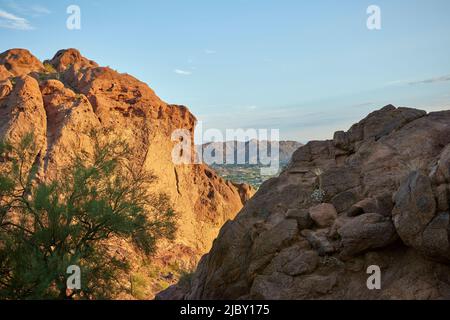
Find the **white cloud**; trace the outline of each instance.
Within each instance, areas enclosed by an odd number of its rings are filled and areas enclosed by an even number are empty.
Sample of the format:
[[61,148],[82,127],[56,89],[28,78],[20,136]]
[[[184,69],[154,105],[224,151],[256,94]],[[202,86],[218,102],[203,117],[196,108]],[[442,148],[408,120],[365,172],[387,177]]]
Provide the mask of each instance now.
[[401,80],[391,81],[385,84],[388,86],[407,85],[412,85],[431,84],[445,82],[450,81],[450,75],[445,75],[447,76],[437,76],[432,78],[417,80]]
[[360,103],[352,105],[351,108],[359,108],[370,107],[376,104],[375,102],[362,102],[364,103]]
[[183,75],[188,76],[186,75],[190,75],[193,74],[189,71],[187,71],[179,69],[175,69],[174,71],[176,74]]
[[390,86],[403,85],[409,82],[405,80],[394,80],[396,81],[392,81],[385,83],[386,86]]
[[34,5],[30,7],[30,11],[31,11],[36,15],[47,15],[51,13],[51,11],[47,8],[40,5]]
[[407,83],[410,85],[425,84],[429,84],[443,82],[450,81],[450,75],[446,75],[448,76],[440,76],[423,80],[418,81],[414,81]]
[[215,50],[207,49],[205,50],[205,54],[210,55],[217,53]]
[[41,5],[37,4],[31,5],[25,4],[21,1],[15,1],[11,0],[9,1],[5,1],[4,3],[12,10],[18,13],[26,16],[37,17],[38,17],[50,14],[51,12],[49,9]]
[[29,22],[27,19],[19,17],[15,15],[0,9],[0,28],[4,28],[20,30],[33,30],[34,28]]

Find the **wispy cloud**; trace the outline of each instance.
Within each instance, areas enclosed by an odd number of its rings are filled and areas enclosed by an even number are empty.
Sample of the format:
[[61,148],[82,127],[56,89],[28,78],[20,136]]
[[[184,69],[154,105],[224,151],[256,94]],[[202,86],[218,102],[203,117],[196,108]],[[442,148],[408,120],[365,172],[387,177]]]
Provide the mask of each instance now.
[[50,14],[51,12],[48,8],[42,5],[36,4],[30,5],[19,1],[15,1],[9,0],[11,1],[5,1],[4,3],[12,10],[18,13],[26,16],[37,17],[38,17]]
[[395,81],[390,81],[384,84],[387,86],[390,86],[403,85],[408,83],[410,81],[402,80],[393,80]]
[[17,16],[13,14],[0,9],[0,28],[3,28],[19,30],[33,30],[34,28],[27,19],[20,17]]
[[387,86],[409,85],[411,85],[431,84],[445,82],[450,81],[450,75],[446,75],[444,76],[437,76],[432,78],[417,80],[397,80],[386,83]]
[[35,13],[33,14],[40,15],[47,15],[51,13],[51,11],[47,8],[43,6],[39,5],[34,5],[30,7],[30,10]]
[[174,72],[177,74],[187,76],[187,75],[191,75],[192,73],[189,71],[187,71],[179,69],[175,69]]
[[205,50],[205,54],[210,55],[218,53],[214,50],[208,49],[207,49]]
[[351,106],[351,108],[361,108],[370,107],[376,104],[374,103],[376,102],[364,102],[362,103],[358,103]]
[[428,84],[430,84],[444,82],[450,81],[450,75],[445,75],[447,76],[441,76],[427,79],[418,81],[414,81],[408,82],[409,85]]

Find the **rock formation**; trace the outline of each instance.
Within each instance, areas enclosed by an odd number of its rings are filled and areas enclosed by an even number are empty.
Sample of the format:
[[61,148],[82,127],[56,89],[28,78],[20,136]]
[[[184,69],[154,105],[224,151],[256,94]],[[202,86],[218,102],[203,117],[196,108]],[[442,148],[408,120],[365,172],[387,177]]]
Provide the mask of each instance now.
[[[450,228],[449,217],[450,173],[450,111],[427,113],[423,111],[389,105],[371,114],[345,132],[337,132],[332,140],[311,142],[296,151],[290,163],[281,175],[266,182],[232,222],[225,223],[209,254],[203,257],[191,281],[170,288],[158,295],[162,299],[450,299]],[[381,270],[381,290],[368,290],[368,266],[378,266]]]
[[[59,174],[59,169],[69,164],[74,152],[89,152],[92,148],[92,141],[88,134],[91,129],[100,127],[111,128],[115,134],[126,140],[132,149],[137,163],[150,170],[158,177],[155,189],[168,195],[180,217],[176,243],[164,244],[157,257],[162,264],[178,264],[180,268],[190,268],[195,265],[199,257],[209,249],[221,226],[229,219],[233,218],[253,192],[247,185],[235,185],[218,177],[214,171],[204,165],[192,165],[174,166],[171,154],[175,142],[171,141],[171,133],[177,129],[185,129],[193,133],[196,120],[186,107],[166,104],[144,83],[127,74],[121,74],[109,68],[99,67],[96,63],[85,58],[75,49],[61,50],[52,59],[42,63],[27,50],[13,49],[0,54],[0,137],[17,143],[28,132],[33,132],[38,151],[35,156],[40,166],[39,175],[44,179],[50,179]],[[132,250],[128,255],[140,255]]]

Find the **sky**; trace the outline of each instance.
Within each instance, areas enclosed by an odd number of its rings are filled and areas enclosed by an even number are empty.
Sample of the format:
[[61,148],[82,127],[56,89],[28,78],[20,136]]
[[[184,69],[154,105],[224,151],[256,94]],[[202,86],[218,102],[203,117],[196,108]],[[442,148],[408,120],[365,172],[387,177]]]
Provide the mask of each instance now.
[[[280,129],[280,138],[305,142],[311,140],[332,138],[334,131],[347,129],[369,113],[388,104],[436,111],[450,108],[450,1],[446,0],[322,0],[310,1],[288,0],[132,0],[126,1],[0,0],[0,52],[13,48],[27,48],[41,60],[49,59],[61,48],[77,48],[85,56],[105,66],[130,74],[147,83],[165,102],[186,105],[201,122],[203,129],[216,128],[225,133],[225,129]],[[69,16],[66,9],[71,5],[78,5],[81,13],[81,29],[69,30],[66,23]],[[374,5],[380,8],[381,30],[370,30],[367,26],[367,7]]]

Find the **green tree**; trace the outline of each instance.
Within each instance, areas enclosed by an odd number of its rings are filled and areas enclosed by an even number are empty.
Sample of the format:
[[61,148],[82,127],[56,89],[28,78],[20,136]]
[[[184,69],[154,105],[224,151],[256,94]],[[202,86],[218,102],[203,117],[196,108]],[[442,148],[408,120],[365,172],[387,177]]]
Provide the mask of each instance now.
[[[0,143],[0,299],[107,298],[114,294],[114,289],[121,289],[118,274],[129,267],[126,261],[115,255],[107,244],[111,241],[128,240],[148,255],[153,253],[158,239],[173,239],[176,228],[176,215],[167,196],[163,194],[154,194],[149,191],[156,178],[131,160],[132,153],[126,143],[118,139],[111,139],[109,134],[92,131],[91,136],[94,142],[94,151],[90,154],[82,154],[75,156],[70,166],[60,171],[57,178],[48,181],[38,179],[38,161],[35,163],[36,152],[32,135],[28,135],[16,146],[4,142]],[[66,290],[67,268],[72,265],[81,267],[81,290]]]

